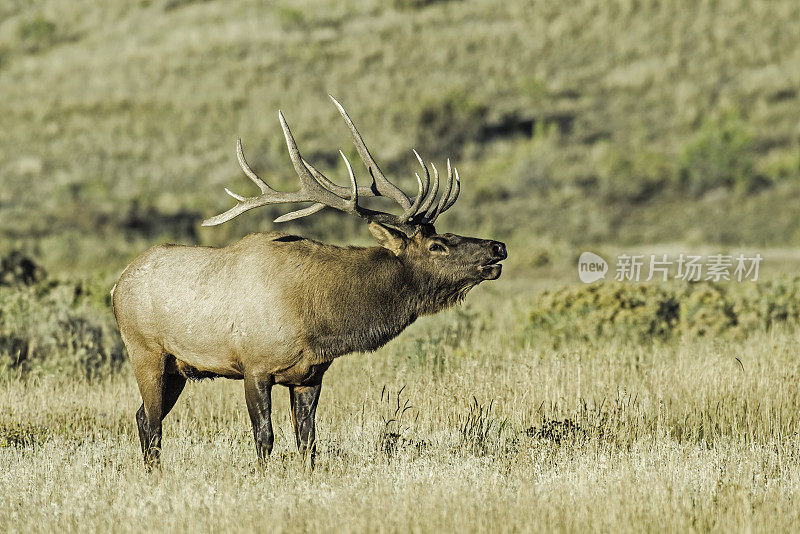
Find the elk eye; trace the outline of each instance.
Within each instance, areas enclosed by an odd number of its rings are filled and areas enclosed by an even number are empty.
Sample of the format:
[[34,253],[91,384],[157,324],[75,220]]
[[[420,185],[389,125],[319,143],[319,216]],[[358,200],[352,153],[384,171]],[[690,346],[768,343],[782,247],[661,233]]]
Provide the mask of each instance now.
[[447,252],[446,248],[442,245],[438,243],[433,243],[429,246],[429,250],[432,252]]

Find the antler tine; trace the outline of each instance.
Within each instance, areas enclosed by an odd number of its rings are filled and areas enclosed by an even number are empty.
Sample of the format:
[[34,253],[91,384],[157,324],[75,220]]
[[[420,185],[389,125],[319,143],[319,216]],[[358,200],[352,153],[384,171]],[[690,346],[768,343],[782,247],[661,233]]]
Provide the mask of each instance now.
[[434,163],[431,161],[431,166],[433,170],[434,177],[433,178],[433,183],[429,191],[429,193],[424,203],[420,208],[419,213],[423,214],[422,217],[425,223],[429,221],[435,209],[433,206],[437,196],[439,187],[439,175]]
[[[304,165],[312,175],[322,186],[339,196],[349,195],[351,191],[350,188],[341,186],[335,183],[326,177],[310,163],[303,158],[301,158]],[[367,197],[371,196],[375,196],[375,194],[370,186],[358,186],[358,195]]]
[[455,178],[455,182],[453,190],[447,202],[441,212],[443,212],[450,208],[456,201],[459,195],[460,191],[460,181],[457,169],[454,167]]
[[449,200],[453,185],[453,172],[449,158],[447,161],[447,180],[445,188],[440,198],[440,200],[429,221],[432,224],[444,210],[444,207]]
[[339,152],[346,165],[351,184],[351,195],[350,202],[354,210],[358,209],[358,186],[350,163],[348,159],[341,149]]
[[301,162],[311,174],[317,182],[327,189],[336,194],[343,194],[347,192],[347,189],[336,184],[323,175],[323,174],[310,163],[301,157]]
[[320,211],[326,207],[326,205],[321,203],[316,203],[308,207],[294,211],[283,215],[276,218],[273,222],[278,223],[286,222],[292,220],[314,214]]
[[[275,219],[274,222],[279,223],[285,222],[310,215],[322,210],[326,205],[322,203],[315,203],[309,207],[291,212],[283,215]],[[344,154],[340,151],[347,167],[351,182],[352,189],[350,190],[351,198],[348,202],[351,206],[354,213],[357,213],[359,208],[357,203],[358,197],[358,187],[350,164]],[[330,189],[331,187],[347,191],[347,189],[339,186],[329,180],[312,166],[301,158],[301,160],[318,182],[322,183],[322,185]]]
[[321,185],[312,175],[304,164],[298,148],[283,114],[279,110],[278,115],[292,162],[301,183],[301,191],[306,193],[312,197],[317,196],[321,198],[311,198],[307,200],[317,200],[342,211],[347,211],[345,203],[345,199],[333,193]]
[[362,208],[357,204],[358,189],[352,169],[348,160],[341,150],[339,151],[342,156],[348,169],[349,176],[351,181],[351,197],[356,209],[356,214],[369,220],[397,227],[411,235],[419,230],[407,224],[408,220],[405,216],[398,217],[388,213]]
[[246,197],[244,197],[235,193],[229,189],[228,188],[224,188],[224,190],[227,194],[235,199],[240,202],[242,202],[246,201]]
[[411,149],[424,171],[425,171],[425,175],[423,196],[427,194],[430,184],[430,174],[427,167],[424,162],[420,155],[419,155],[415,149]]
[[260,197],[242,197],[233,193],[226,189],[227,193],[239,201],[237,205],[221,214],[203,220],[202,226],[213,226],[221,224],[228,221],[249,210],[258,207],[268,204],[287,202],[293,202],[296,201],[288,198],[281,200],[277,197],[273,200],[264,200]]
[[423,182],[418,173],[414,172],[418,182],[418,193],[412,205],[405,211],[401,217],[401,221],[405,223],[411,221],[419,209],[424,197],[424,186]]
[[401,206],[406,211],[412,204],[403,191],[389,181],[383,174],[370,153],[357,129],[341,104],[331,95],[329,96],[335,105],[345,121],[350,131],[357,150],[360,157],[372,176],[374,187],[381,196],[385,196],[391,198]]
[[[237,138],[237,158],[240,166],[245,173],[259,188],[263,193],[274,192],[274,190],[256,174],[249,166],[244,156],[242,145],[241,138]],[[238,200],[242,200],[241,198],[233,197]],[[233,196],[227,189],[226,190]]]

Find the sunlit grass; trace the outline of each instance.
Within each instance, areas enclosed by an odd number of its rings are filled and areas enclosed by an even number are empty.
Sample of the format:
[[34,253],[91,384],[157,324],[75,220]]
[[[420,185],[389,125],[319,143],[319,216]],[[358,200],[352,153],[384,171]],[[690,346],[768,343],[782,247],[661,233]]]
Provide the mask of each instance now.
[[[580,531],[590,528],[609,530],[787,530],[798,520],[796,494],[800,486],[800,366],[794,357],[795,331],[756,334],[738,343],[709,340],[686,340],[655,347],[609,342],[588,349],[579,345],[561,350],[525,346],[502,332],[514,331],[511,306],[503,307],[498,329],[476,328],[465,343],[451,338],[439,346],[422,345],[428,355],[441,350],[439,364],[408,356],[421,339],[462,325],[479,326],[488,294],[476,297],[477,310],[446,314],[420,323],[376,354],[345,356],[327,372],[317,418],[319,450],[317,470],[310,474],[295,456],[286,390],[273,390],[276,448],[265,470],[258,469],[240,382],[221,380],[191,384],[165,423],[163,469],[147,476],[141,462],[133,415],[141,400],[129,371],[90,382],[49,375],[26,380],[7,377],[0,382],[0,525],[26,531],[105,529],[132,531],[151,521],[168,530],[306,530],[385,531],[489,530]],[[407,410],[397,420],[397,403]]]

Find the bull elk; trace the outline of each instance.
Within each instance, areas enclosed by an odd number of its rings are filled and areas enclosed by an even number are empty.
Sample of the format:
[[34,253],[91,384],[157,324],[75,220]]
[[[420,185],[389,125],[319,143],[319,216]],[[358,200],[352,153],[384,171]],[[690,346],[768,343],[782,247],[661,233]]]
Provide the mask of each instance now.
[[[441,195],[439,173],[431,163],[432,173],[414,150],[423,172],[416,175],[419,190],[413,201],[383,175],[345,109],[331,97],[348,127],[360,157],[372,177],[371,186],[358,186],[349,162],[341,151],[349,176],[349,188],[335,184],[302,157],[283,114],[278,112],[289,154],[302,188],[295,192],[277,192],[253,172],[244,157],[240,140],[236,145],[240,167],[262,192],[256,197],[243,197],[225,189],[238,202],[232,209],[203,221],[203,226],[219,225],[255,207],[273,204],[311,202],[311,206],[277,217],[276,223],[307,216],[329,207],[363,218],[379,247],[340,247],[289,234],[273,232],[251,234],[224,248],[163,244],[150,249],[128,264],[112,291],[113,310],[144,402],[135,414],[146,467],[159,463],[163,420],[175,404],[188,379],[223,377],[243,380],[246,403],[252,425],[258,459],[263,462],[272,451],[271,390],[274,384],[288,386],[297,448],[313,464],[315,448],[315,416],[323,375],[336,357],[358,351],[373,351],[386,343],[422,315],[433,314],[460,302],[471,288],[485,280],[497,279],[501,273],[500,261],[507,257],[504,243],[435,232],[434,221],[454,204],[461,188],[458,173],[449,163]],[[400,216],[360,206],[362,197],[387,197],[400,205]]]

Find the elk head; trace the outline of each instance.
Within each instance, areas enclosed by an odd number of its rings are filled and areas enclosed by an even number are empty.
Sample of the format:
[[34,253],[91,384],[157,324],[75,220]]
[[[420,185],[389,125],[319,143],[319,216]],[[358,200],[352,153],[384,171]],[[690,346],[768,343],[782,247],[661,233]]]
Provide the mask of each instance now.
[[427,294],[439,294],[442,298],[440,304],[432,306],[435,311],[461,300],[472,287],[485,280],[493,280],[500,277],[502,266],[499,262],[507,257],[505,245],[496,241],[460,236],[452,233],[438,234],[433,226],[429,224],[420,225],[412,236],[380,223],[372,222],[368,226],[373,236],[381,246],[391,251],[402,262],[413,267],[411,271],[417,279],[417,285],[429,288]]
[[[417,152],[413,151],[422,169],[422,173],[415,173],[418,186],[417,194],[413,201],[400,189],[386,178],[371,155],[356,127],[341,104],[330,96],[348,127],[359,155],[372,178],[371,186],[358,186],[349,159],[339,150],[348,171],[350,187],[340,186],[330,180],[302,157],[283,114],[278,113],[292,163],[301,183],[301,190],[287,193],[276,191],[255,174],[245,160],[241,140],[237,140],[237,158],[245,174],[258,186],[262,193],[254,197],[244,197],[225,189],[227,193],[238,201],[237,205],[223,213],[203,221],[203,226],[218,225],[256,207],[273,204],[313,202],[310,206],[282,215],[274,220],[279,223],[310,215],[329,207],[360,217],[368,221],[371,234],[382,247],[390,251],[400,261],[413,267],[411,271],[421,284],[431,286],[431,290],[442,290],[443,285],[452,292],[447,302],[460,300],[470,288],[484,280],[494,280],[500,276],[502,268],[499,262],[507,257],[505,245],[499,242],[436,232],[434,223],[440,215],[454,205],[460,192],[460,179],[457,171],[447,160],[447,173],[442,190],[439,173],[434,164],[430,164],[432,173]],[[396,215],[359,206],[359,197],[388,197],[400,206],[403,213]]]

